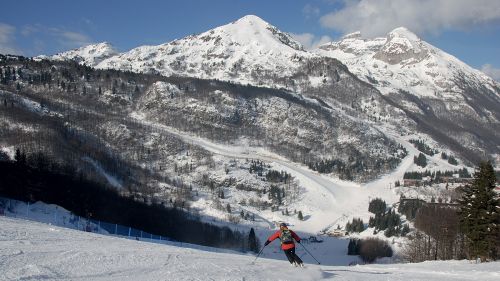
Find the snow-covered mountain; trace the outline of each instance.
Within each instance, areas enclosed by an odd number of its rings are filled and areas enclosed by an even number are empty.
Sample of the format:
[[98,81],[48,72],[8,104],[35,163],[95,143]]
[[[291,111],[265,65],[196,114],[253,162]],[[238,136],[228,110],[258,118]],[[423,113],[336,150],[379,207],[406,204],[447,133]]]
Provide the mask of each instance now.
[[[359,32],[346,35],[339,41],[325,44],[310,52],[305,51],[301,44],[288,35],[255,15],[247,15],[234,22],[221,26],[200,34],[194,35],[156,46],[141,46],[120,54],[108,43],[100,43],[65,52],[52,56],[53,59],[69,59],[98,68],[128,70],[136,72],[152,72],[167,76],[174,75],[223,80],[247,84],[261,85],[260,77],[266,75],[284,78],[296,73],[297,69],[304,65],[304,61],[324,57],[336,58],[349,67],[349,70],[363,80],[374,85],[385,95],[403,90],[420,97],[431,97],[447,100],[466,101],[465,97],[457,94],[463,91],[464,86],[461,82],[466,81],[469,86],[483,87],[490,91],[498,93],[499,84],[483,73],[470,67],[458,59],[429,44],[404,27],[396,28],[384,37],[369,39],[363,38]],[[292,88],[276,80],[273,87]]]
[[224,80],[255,84],[258,78],[266,74],[271,75],[277,73],[290,76],[304,58],[317,56],[304,51],[303,47],[288,34],[283,32],[256,16],[248,15],[234,22],[221,26],[200,34],[188,36],[184,38],[156,46],[141,46],[124,53],[115,55],[103,60],[95,60],[90,53],[100,53],[103,44],[91,45],[86,47],[82,50],[71,51],[59,54],[53,57],[72,59],[80,56],[86,58],[81,61],[92,66],[105,69],[110,68],[140,72],[159,73],[166,76],[175,75]]
[[[192,208],[206,219],[219,219],[267,229],[282,220],[296,224],[295,229],[315,233],[341,226],[354,217],[367,220],[370,215],[366,207],[371,198],[379,197],[391,204],[396,203],[400,196],[417,189],[391,188],[408,171],[451,171],[463,167],[442,159],[440,152],[459,157],[460,164],[472,163],[478,151],[500,155],[498,84],[484,86],[481,74],[452,57],[422,41],[406,29],[397,29],[384,38],[368,40],[355,33],[342,39],[354,42],[338,55],[333,43],[312,52],[306,51],[288,35],[255,16],[247,16],[230,24],[158,46],[143,46],[118,55],[108,43],[93,45],[53,56],[54,61],[29,64],[0,57],[1,72],[5,77],[5,85],[0,85],[0,97],[7,106],[2,112],[2,137],[0,144],[12,157],[22,135],[24,148],[46,146],[45,150],[56,159],[67,159],[105,181],[145,198],[175,207]],[[417,167],[412,159],[421,153],[411,142],[420,137],[439,153],[428,156],[426,168]],[[379,74],[376,66],[368,77],[355,67],[366,61],[377,61],[386,72]],[[425,195],[429,198],[452,198],[447,189],[432,187]],[[272,174],[288,172],[293,180],[272,179]],[[74,60],[97,68],[83,68],[60,60]],[[287,192],[284,198],[273,190],[277,187]],[[433,58],[437,61],[435,66],[423,63]],[[417,70],[421,63],[431,74]],[[298,219],[297,211],[305,214],[305,220]],[[101,70],[107,68],[131,71],[127,72]],[[383,80],[384,74],[396,78]],[[140,75],[141,72],[164,75]],[[47,66],[54,70],[47,76]],[[415,196],[423,196],[420,188]]]
[[422,40],[416,35],[404,27],[400,27],[391,31],[384,37],[369,39],[363,38],[360,32],[351,33],[343,37],[340,41],[328,43],[320,46],[314,52],[322,55],[336,58],[348,66],[350,70],[361,79],[376,86],[383,94],[388,94],[403,90],[420,97],[432,97],[447,100],[466,100],[460,93],[464,90],[459,80],[465,80],[473,82],[473,86],[482,86],[493,92],[498,89],[499,84],[483,73],[470,67],[458,59]]
[[361,79],[375,87],[398,107],[407,112],[408,117],[412,115],[427,124],[420,124],[423,130],[429,132],[433,130],[439,130],[458,143],[463,143],[468,150],[479,146],[488,151],[498,151],[497,147],[500,129],[500,84],[481,72],[469,66],[455,57],[439,49],[424,41],[406,28],[401,27],[393,30],[384,37],[369,39],[364,38],[357,32],[344,36],[340,41],[328,43],[318,47],[314,53],[335,58],[348,66],[349,70]]
[[106,42],[101,43],[96,44],[80,47],[80,48],[57,54],[51,57],[52,59],[59,60],[74,60],[80,63],[85,65],[94,66],[98,64],[104,60],[119,54],[116,50],[110,43]]
[[406,28],[396,28],[384,37],[369,39],[362,38],[359,32],[347,35],[339,41],[326,44],[313,51],[305,51],[301,45],[290,36],[256,16],[248,15],[236,21],[197,35],[193,35],[157,46],[142,46],[120,54],[114,54],[109,44],[97,44],[53,56],[54,59],[73,59],[97,68],[106,69],[117,69],[143,73],[153,73],[169,76],[182,76],[229,81],[235,83],[283,89],[317,99],[331,107],[350,111],[361,119],[385,121],[413,132],[417,131],[429,135],[437,142],[453,150],[472,163],[478,160],[477,154],[500,155],[497,144],[500,137],[500,85],[490,78],[443,51],[422,40]]
[[[373,89],[359,82],[357,78],[348,71],[346,67],[335,59],[322,56],[304,50],[301,44],[296,41],[289,35],[256,16],[248,15],[233,22],[196,35],[191,35],[181,39],[155,46],[141,46],[120,54],[115,55],[101,61],[95,60],[90,56],[86,60],[78,57],[80,62],[101,69],[116,69],[141,73],[152,73],[167,76],[179,76],[221,80],[245,85],[247,84],[278,89],[283,88],[294,92],[303,93],[308,92],[309,96],[317,97],[327,100],[333,97],[334,103],[339,102],[351,105],[352,100],[351,96],[366,98],[373,96]],[[86,58],[82,51],[75,50],[55,55],[54,59],[73,59],[76,53]],[[86,47],[96,53],[101,48],[99,44]],[[313,94],[309,89],[315,89]]]

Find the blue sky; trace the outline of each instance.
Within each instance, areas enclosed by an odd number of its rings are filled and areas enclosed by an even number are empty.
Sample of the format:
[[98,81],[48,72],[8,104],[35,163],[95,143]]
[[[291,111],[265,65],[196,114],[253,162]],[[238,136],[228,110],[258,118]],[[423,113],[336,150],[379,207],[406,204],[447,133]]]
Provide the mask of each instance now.
[[18,0],[2,2],[0,20],[0,53],[15,53],[30,56],[42,54],[51,54],[92,43],[108,41],[122,52],[143,44],[159,44],[226,24],[248,14],[257,15],[282,30],[293,34],[305,45],[311,47],[324,42],[337,39],[344,34],[358,30],[368,37],[380,36],[399,26],[405,26],[427,41],[479,69],[500,81],[500,1],[496,0],[340,0],[224,0],[142,1],[120,0],[53,1]]

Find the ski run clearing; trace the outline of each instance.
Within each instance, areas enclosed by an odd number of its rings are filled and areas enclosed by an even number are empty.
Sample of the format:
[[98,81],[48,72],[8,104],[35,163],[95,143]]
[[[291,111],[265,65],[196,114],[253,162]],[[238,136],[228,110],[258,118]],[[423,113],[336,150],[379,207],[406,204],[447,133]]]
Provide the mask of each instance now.
[[465,261],[447,261],[427,262],[416,264],[387,264],[348,266],[328,266],[309,264],[304,268],[291,267],[288,262],[261,258],[253,264],[254,256],[237,253],[211,251],[138,241],[61,228],[46,224],[5,217],[0,217],[0,280],[179,280],[441,280],[500,280],[500,262],[476,264]]
[[[131,113],[131,118],[165,132],[176,136],[193,145],[199,146],[213,154],[216,159],[225,159],[225,163],[232,159],[244,160],[249,159],[262,161],[278,171],[284,171],[292,175],[298,182],[303,191],[299,200],[288,208],[302,210],[306,218],[301,221],[294,217],[282,215],[280,212],[264,211],[246,207],[245,211],[257,214],[259,218],[252,226],[256,228],[257,234],[263,242],[268,234],[262,234],[261,230],[270,231],[275,227],[276,222],[285,221],[295,230],[301,233],[303,238],[330,230],[337,226],[344,227],[347,222],[353,218],[360,218],[367,222],[372,214],[367,211],[370,200],[378,197],[386,201],[391,206],[399,201],[401,193],[409,198],[419,196],[423,199],[423,194],[411,194],[416,190],[403,187],[394,188],[394,182],[403,179],[404,173],[408,171],[439,170],[454,170],[464,167],[450,165],[438,155],[428,158],[429,163],[425,169],[416,166],[412,159],[420,153],[408,140],[412,138],[418,138],[418,135],[411,135],[403,137],[395,133],[396,128],[380,126],[376,128],[395,140],[407,149],[408,154],[393,172],[382,175],[376,180],[363,184],[342,180],[331,175],[320,174],[301,164],[292,162],[262,147],[254,147],[249,145],[244,138],[229,144],[221,144],[210,141],[159,123],[148,121],[146,117],[137,112]],[[205,200],[193,201],[193,207],[200,209],[205,216],[225,218],[215,213],[211,212]],[[239,197],[238,191],[232,190],[228,197]],[[369,229],[361,236],[370,236],[374,229]],[[236,205],[237,201],[231,203]]]

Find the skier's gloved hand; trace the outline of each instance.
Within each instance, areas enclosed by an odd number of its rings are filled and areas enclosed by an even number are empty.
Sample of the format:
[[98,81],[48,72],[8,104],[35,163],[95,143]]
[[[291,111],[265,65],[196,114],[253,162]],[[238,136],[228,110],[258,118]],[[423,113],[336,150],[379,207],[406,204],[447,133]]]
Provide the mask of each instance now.
[[296,242],[300,244],[301,242],[300,241],[302,240],[296,240],[298,241]]
[[264,245],[267,246],[269,244],[271,243],[269,242],[271,241],[267,240]]

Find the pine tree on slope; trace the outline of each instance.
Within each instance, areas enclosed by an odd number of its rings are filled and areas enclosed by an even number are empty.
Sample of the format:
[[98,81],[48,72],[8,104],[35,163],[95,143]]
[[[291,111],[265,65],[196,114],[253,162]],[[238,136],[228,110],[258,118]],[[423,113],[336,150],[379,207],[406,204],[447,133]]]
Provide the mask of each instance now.
[[258,240],[255,234],[255,232],[253,228],[251,228],[248,238],[248,246],[249,250],[255,253],[258,253],[260,248]]
[[469,258],[496,259],[498,255],[496,241],[498,235],[500,235],[498,220],[500,215],[498,194],[495,193],[496,175],[490,162],[481,162],[478,170],[474,175],[474,179],[472,185],[465,188],[464,193],[460,202],[460,223],[469,243]]

